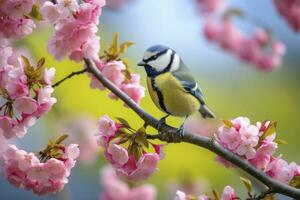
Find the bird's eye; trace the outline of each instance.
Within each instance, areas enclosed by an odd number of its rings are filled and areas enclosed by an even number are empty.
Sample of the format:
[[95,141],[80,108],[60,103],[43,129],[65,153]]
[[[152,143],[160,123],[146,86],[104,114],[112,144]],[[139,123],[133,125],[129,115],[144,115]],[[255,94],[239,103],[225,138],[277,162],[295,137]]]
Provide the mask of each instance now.
[[154,55],[153,58],[155,61],[158,57],[158,55]]

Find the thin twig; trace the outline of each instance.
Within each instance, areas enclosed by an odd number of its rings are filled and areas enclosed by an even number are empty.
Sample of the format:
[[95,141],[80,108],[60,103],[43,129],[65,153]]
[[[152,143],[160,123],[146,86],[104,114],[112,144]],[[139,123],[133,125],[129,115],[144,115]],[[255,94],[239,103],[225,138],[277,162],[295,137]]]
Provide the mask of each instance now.
[[85,67],[85,69],[73,72],[59,81],[52,85],[53,88],[58,86],[63,82],[68,79],[72,78],[73,76],[82,74],[88,71],[87,70]]
[[264,199],[267,195],[275,193],[274,192],[274,191],[270,189],[269,189],[265,191],[258,195],[259,196],[254,197],[254,199],[252,200],[259,200]]
[[128,96],[107,79],[95,66],[93,62],[89,59],[85,59],[86,68],[108,89],[121,99],[123,101],[143,119],[145,123],[154,128],[158,130],[160,133],[156,135],[146,135],[150,139],[158,139],[169,143],[174,142],[184,142],[196,145],[207,149],[215,153],[243,170],[250,175],[254,177],[276,193],[279,193],[293,198],[300,199],[300,190],[278,181],[266,175],[266,174],[249,163],[223,147],[213,139],[202,136],[198,136],[187,132],[185,132],[183,137],[178,137],[177,130],[176,128],[164,124],[158,127],[159,121],[151,115],[145,111]]

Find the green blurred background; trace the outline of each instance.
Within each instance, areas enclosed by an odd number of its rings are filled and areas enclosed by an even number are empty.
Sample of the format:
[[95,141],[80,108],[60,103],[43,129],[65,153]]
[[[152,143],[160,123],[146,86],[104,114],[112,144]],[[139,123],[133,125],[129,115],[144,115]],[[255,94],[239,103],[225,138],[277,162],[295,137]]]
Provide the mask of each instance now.
[[[272,28],[273,34],[285,43],[288,50],[281,68],[271,73],[263,73],[227,54],[205,41],[201,33],[201,21],[195,9],[195,3],[191,0],[136,0],[118,10],[104,9],[100,24],[100,30],[102,51],[107,48],[113,37],[113,32],[119,32],[121,41],[133,41],[137,44],[130,48],[126,56],[131,62],[133,71],[142,75],[142,83],[145,87],[145,74],[141,68],[136,67],[136,63],[141,59],[144,50],[153,44],[159,43],[169,45],[177,51],[196,76],[203,89],[209,106],[222,118],[234,118],[240,116],[247,116],[254,122],[269,119],[278,121],[278,137],[287,141],[289,145],[281,145],[278,151],[289,161],[300,162],[298,150],[300,125],[298,116],[300,112],[298,104],[300,96],[299,63],[300,42],[299,35],[291,31],[282,18],[278,17],[271,0],[264,1],[254,0],[250,2],[234,0],[230,1],[233,6],[237,6],[245,10],[252,15],[262,19]],[[55,89],[54,95],[58,100],[51,112],[37,123],[22,140],[13,141],[28,150],[34,151],[42,148],[49,138],[53,138],[55,129],[60,120],[84,113],[97,118],[105,114],[126,118],[136,129],[143,123],[133,111],[124,107],[122,102],[109,99],[106,92],[90,89],[89,84],[90,80],[85,74],[67,81]],[[237,188],[238,194],[243,194],[243,189],[239,180],[241,172],[237,170],[228,170],[214,161],[215,155],[203,149],[187,144],[170,144],[165,147],[166,157],[159,163],[159,171],[146,181],[158,187],[159,194],[158,199],[168,199],[170,183],[179,182],[200,181],[204,188],[215,188],[220,191],[225,185],[229,184]],[[17,189],[10,185],[1,177],[0,182],[0,199],[97,199],[101,190],[98,173],[100,167],[106,163],[100,154],[98,162],[91,166],[76,165],[70,178],[70,182],[61,194],[38,197],[26,191]],[[55,67],[57,71],[55,80],[59,80],[71,72],[81,69],[83,64],[64,60],[60,62],[55,61],[52,56],[47,53],[47,40],[51,34],[51,29],[44,27],[25,40],[21,41],[18,45],[32,50],[32,55],[35,59],[46,57],[46,66]],[[146,91],[146,96],[142,101],[141,106],[147,111],[158,118],[164,115],[154,106]],[[248,23],[236,21],[247,33],[252,31]],[[179,126],[181,120],[172,118],[168,123]]]

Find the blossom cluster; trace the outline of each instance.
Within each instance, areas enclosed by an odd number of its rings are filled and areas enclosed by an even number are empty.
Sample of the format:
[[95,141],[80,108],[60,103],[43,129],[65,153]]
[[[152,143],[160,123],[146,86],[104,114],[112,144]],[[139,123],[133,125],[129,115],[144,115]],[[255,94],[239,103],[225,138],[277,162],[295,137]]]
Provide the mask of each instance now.
[[[285,47],[283,43],[273,37],[270,32],[265,29],[255,27],[253,33],[249,35],[240,30],[240,28],[233,24],[232,17],[245,16],[241,19],[259,24],[256,19],[253,19],[243,12],[243,11],[228,7],[224,0],[196,0],[198,6],[202,14],[204,23],[203,28],[203,33],[207,40],[217,45],[222,49],[237,57],[241,60],[250,64],[263,71],[270,71],[279,67],[282,61],[282,57],[285,52]],[[280,4],[286,4],[279,0]]]
[[250,63],[257,67],[259,69],[265,71],[269,71],[275,69],[280,65],[282,61],[282,57],[285,52],[285,47],[283,43],[271,37],[271,36],[267,31],[263,29],[259,29],[255,30],[253,34],[248,36],[235,26],[229,18],[225,18],[218,20],[211,18],[206,18],[203,30],[204,34],[208,41],[218,44],[219,47],[228,52],[236,56],[243,61]]
[[[97,68],[101,71],[104,76],[109,80],[117,87],[120,89],[130,97],[137,103],[140,103],[140,101],[145,95],[145,89],[140,84],[140,75],[131,73],[128,78],[126,72],[127,68],[123,61],[119,61],[100,61],[96,63]],[[96,77],[90,74],[91,80],[91,85],[90,83],[91,88],[97,88],[101,90],[105,90],[105,88],[96,78]],[[113,99],[117,99],[118,97],[112,93],[111,94],[110,92],[109,97]]]
[[[113,167],[116,171],[119,176],[132,180],[137,181],[142,180],[147,178],[156,171],[159,160],[163,158],[162,145],[156,145],[148,142],[143,132],[137,132],[133,134],[126,133],[126,128],[132,129],[126,124],[117,123],[111,119],[107,116],[100,117],[98,124],[98,136],[99,134],[98,144],[104,148],[104,156]],[[145,149],[151,145],[155,152],[146,152]],[[128,143],[127,148],[125,145]]]
[[[289,184],[294,177],[299,175],[299,171],[300,167],[295,163],[293,162],[289,164],[279,156],[278,158],[274,156],[275,151],[278,145],[277,141],[275,140],[276,134],[276,123],[268,121],[264,122],[265,123],[257,122],[255,126],[251,124],[249,119],[245,117],[239,117],[230,121],[224,121],[224,125],[219,128],[217,137],[217,141],[224,147],[246,160],[250,163],[270,176],[284,183]],[[228,167],[232,166],[231,163],[224,160],[220,157],[216,158]]]
[[33,20],[30,16],[29,14],[30,14],[35,3],[36,3],[35,0],[3,0],[5,1],[1,1],[0,8],[0,38],[18,38],[31,34],[33,30],[36,26]]
[[67,147],[62,147],[63,154],[58,158],[53,157],[43,162],[35,155],[19,149],[14,145],[9,145],[8,149],[4,152],[3,156],[4,162],[4,174],[6,178],[10,183],[16,187],[20,188],[24,188],[27,190],[32,190],[36,194],[41,195],[49,193],[54,193],[62,190],[64,186],[68,181],[68,176],[70,175],[70,171],[74,166],[76,162],[75,159],[78,157],[79,153],[78,145],[72,144]]
[[131,188],[129,187],[127,183],[119,178],[113,168],[106,166],[101,169],[100,174],[100,181],[102,188],[103,186],[103,191],[100,196],[98,200],[121,200],[119,199],[126,200],[155,200],[156,198],[156,189],[153,185],[147,184]]
[[276,8],[280,15],[284,17],[288,23],[295,31],[299,32],[300,30],[300,4],[298,0],[288,0],[284,1],[280,0],[273,0],[274,3]]
[[76,0],[58,0],[56,5],[49,1],[45,2],[40,9],[41,14],[45,20],[53,24],[55,29],[53,36],[49,39],[48,49],[50,53],[54,55],[56,59],[61,59],[65,56],[68,56],[71,60],[80,61],[84,58],[99,60],[98,55],[100,47],[100,37],[96,35],[98,30],[99,18],[102,12],[102,8],[105,4],[105,0],[86,0],[79,5]]
[[13,51],[12,47],[3,45],[4,46],[0,46],[0,100],[1,104],[0,109],[0,134],[4,135],[5,138],[19,137],[23,137],[27,131],[28,127],[33,125],[37,119],[50,110],[52,106],[57,100],[51,96],[53,89],[51,86],[55,72],[55,68],[45,69],[43,65],[45,61],[42,57],[34,68],[27,58],[19,55]]
[[[178,190],[174,199],[175,200],[192,200],[196,199],[201,200],[207,200],[211,199],[209,196],[201,194],[197,198],[193,196],[188,195],[185,193],[179,190]],[[221,200],[229,200],[240,199],[236,196],[235,191],[231,186],[226,186],[223,191],[221,198]]]

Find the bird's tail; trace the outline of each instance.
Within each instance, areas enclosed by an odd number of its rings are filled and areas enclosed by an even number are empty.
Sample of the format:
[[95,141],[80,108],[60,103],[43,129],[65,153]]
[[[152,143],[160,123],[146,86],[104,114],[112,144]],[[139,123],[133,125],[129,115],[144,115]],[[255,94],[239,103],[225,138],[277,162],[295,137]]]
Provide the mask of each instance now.
[[213,112],[211,111],[210,110],[206,105],[201,105],[200,109],[199,110],[199,111],[203,118],[216,118]]

